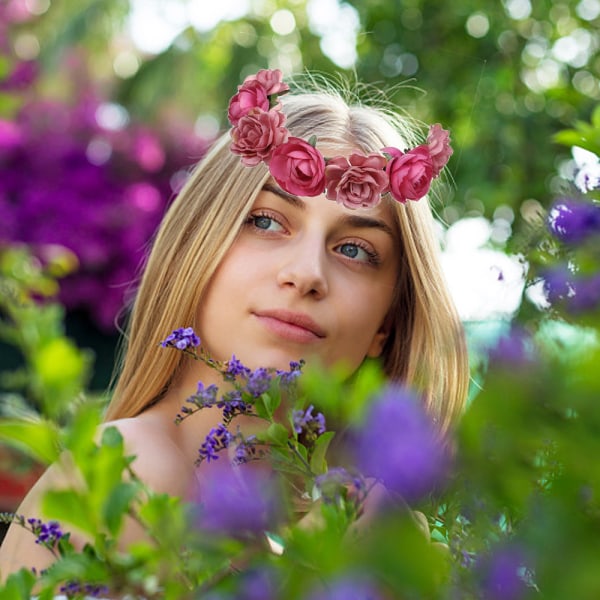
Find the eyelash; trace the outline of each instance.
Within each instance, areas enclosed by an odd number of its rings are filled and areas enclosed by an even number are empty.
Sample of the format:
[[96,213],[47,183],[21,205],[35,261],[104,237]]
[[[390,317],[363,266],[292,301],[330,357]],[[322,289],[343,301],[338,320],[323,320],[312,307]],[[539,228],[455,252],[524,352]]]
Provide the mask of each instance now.
[[[357,241],[347,241],[337,245],[334,249],[338,249],[344,246],[355,246],[365,252],[368,260],[364,261],[355,260],[340,253],[339,254],[353,263],[359,265],[376,266],[380,264],[381,260],[379,254],[371,249],[368,245],[363,242]],[[264,218],[272,220],[285,230],[285,227],[276,216],[269,212],[262,210],[248,216],[245,224],[251,226],[262,234],[268,234],[269,231],[259,227],[256,224],[257,219]]]

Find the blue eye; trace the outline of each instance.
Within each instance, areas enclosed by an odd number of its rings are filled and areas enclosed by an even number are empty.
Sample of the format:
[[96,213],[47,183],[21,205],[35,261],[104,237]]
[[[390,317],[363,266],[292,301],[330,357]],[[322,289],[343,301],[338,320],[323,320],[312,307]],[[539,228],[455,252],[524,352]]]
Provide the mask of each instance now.
[[270,228],[273,221],[274,220],[269,217],[265,216],[259,216],[261,215],[253,217],[253,221],[255,226],[260,229],[268,230]]
[[355,243],[344,243],[337,247],[337,251],[342,255],[357,262],[361,262],[373,264],[377,264],[379,262],[379,258],[377,254],[366,249]]
[[257,214],[249,216],[248,223],[250,224],[255,228],[261,231],[270,232],[278,232],[283,231],[284,228],[279,221],[275,218],[267,214]]

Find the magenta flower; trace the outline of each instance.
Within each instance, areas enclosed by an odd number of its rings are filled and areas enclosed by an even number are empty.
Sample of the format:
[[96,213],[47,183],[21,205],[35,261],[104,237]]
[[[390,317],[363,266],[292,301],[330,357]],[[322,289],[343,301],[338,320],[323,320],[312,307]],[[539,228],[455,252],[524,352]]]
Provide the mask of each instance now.
[[275,148],[286,142],[289,134],[284,125],[286,115],[275,109],[264,112],[257,108],[252,110],[240,119],[237,124],[231,131],[232,143],[230,148],[233,153],[241,156],[241,160],[244,165],[251,167],[263,162],[268,163]]
[[388,185],[387,175],[384,170],[387,162],[384,156],[376,154],[365,156],[353,153],[348,160],[344,157],[336,157],[328,161],[325,170],[327,193],[327,198],[338,202],[351,209],[360,207],[369,208],[374,206],[379,202],[381,194],[385,192]]
[[386,148],[382,151],[392,156],[386,167],[386,172],[388,176],[390,192],[396,201],[404,203],[408,200],[418,200],[428,193],[434,174],[434,168],[428,146],[419,146],[405,153],[395,148]]
[[413,393],[406,389],[398,386],[389,386],[374,400],[358,433],[355,449],[358,468],[365,477],[373,477],[381,481],[387,489],[400,495],[408,502],[416,501],[428,494],[442,481],[446,471],[447,463],[442,443],[432,422]]
[[287,142],[277,147],[273,153],[269,165],[270,173],[283,190],[296,195],[310,197],[320,195],[325,190],[325,160],[321,153],[313,146],[307,142],[297,137],[290,137]]
[[433,166],[433,176],[437,177],[448,161],[454,150],[450,147],[450,141],[449,132],[443,129],[440,124],[435,124],[430,127],[427,139],[427,143]]

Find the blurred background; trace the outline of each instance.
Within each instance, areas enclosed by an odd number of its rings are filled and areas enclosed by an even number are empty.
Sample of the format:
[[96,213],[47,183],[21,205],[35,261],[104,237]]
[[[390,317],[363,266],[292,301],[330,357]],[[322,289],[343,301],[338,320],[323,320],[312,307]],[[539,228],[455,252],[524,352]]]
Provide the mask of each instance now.
[[[451,130],[455,152],[449,164],[449,175],[436,206],[447,274],[464,320],[476,324],[511,317],[521,302],[526,266],[520,252],[539,228],[551,200],[568,191],[562,178],[574,169],[568,149],[553,142],[553,134],[581,120],[588,120],[600,97],[600,0],[456,0],[450,4],[431,0],[129,0],[0,0],[0,245],[28,243],[42,263],[64,248],[70,251],[71,273],[61,280],[59,298],[66,308],[66,333],[93,353],[90,389],[104,390],[110,377],[123,309],[133,290],[148,244],[164,211],[212,139],[226,128],[227,101],[245,76],[261,68],[279,68],[287,75],[307,70],[369,82],[388,93],[398,107],[426,123],[439,122]],[[11,368],[21,359],[7,346],[0,346],[0,369]]]

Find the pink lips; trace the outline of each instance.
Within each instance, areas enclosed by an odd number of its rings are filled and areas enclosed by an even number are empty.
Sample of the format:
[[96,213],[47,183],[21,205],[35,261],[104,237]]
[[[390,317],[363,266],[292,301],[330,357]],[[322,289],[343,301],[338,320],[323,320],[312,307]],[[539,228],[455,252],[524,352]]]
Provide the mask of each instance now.
[[305,314],[284,310],[275,309],[265,311],[255,312],[254,314],[265,327],[280,337],[296,342],[303,343],[309,343],[325,337],[325,332],[314,320]]

